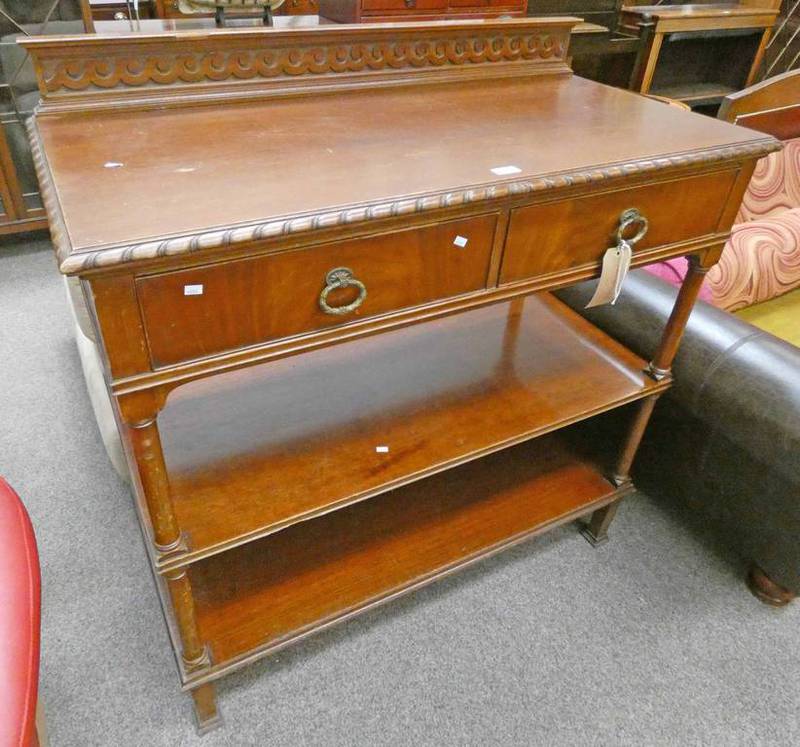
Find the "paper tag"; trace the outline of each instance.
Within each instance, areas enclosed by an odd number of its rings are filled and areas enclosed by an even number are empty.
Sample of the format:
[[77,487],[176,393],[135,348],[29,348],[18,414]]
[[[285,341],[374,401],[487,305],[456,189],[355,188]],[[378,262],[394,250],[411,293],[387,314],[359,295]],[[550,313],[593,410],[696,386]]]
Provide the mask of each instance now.
[[590,308],[608,303],[614,304],[620,293],[631,262],[632,249],[629,243],[623,240],[617,246],[607,250],[603,258],[601,274],[595,293],[587,304],[585,308]]
[[388,453],[389,451],[389,447],[385,445],[379,445],[375,447],[375,451],[378,453]]
[[468,242],[467,238],[459,235],[454,239],[453,244],[458,247],[462,248],[466,246]]
[[491,172],[497,176],[501,176],[515,174],[519,173],[522,171],[520,168],[513,165],[507,165],[503,166],[491,168]]
[[119,168],[123,166],[124,164],[120,162],[109,161],[104,164],[104,168],[111,169]]
[[194,296],[203,294],[204,286],[201,284],[194,285],[184,285],[184,296]]

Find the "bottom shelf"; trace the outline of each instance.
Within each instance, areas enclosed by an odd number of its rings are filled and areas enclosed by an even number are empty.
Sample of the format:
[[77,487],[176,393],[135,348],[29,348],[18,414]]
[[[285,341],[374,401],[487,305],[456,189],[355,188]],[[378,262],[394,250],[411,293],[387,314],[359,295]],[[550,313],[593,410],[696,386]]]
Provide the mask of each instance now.
[[193,564],[190,570],[201,637],[211,645],[214,676],[367,607],[397,595],[563,521],[567,521],[611,501],[630,488],[616,488],[602,476],[597,467],[573,450],[563,434],[542,437],[346,508],[298,524],[263,539]]

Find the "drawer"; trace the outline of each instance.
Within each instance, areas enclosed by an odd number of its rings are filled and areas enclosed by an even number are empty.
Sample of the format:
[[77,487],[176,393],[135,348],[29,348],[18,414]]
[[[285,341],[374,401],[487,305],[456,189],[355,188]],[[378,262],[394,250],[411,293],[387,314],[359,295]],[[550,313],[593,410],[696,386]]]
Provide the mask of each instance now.
[[[376,315],[486,288],[496,215],[486,215],[367,238],[341,241],[303,249],[137,278],[137,292],[153,366],[163,366],[267,341],[343,324]],[[341,267],[352,269],[352,278],[339,287],[334,279],[326,286],[328,272]],[[325,302],[331,311],[321,309],[320,296],[327,287]],[[333,314],[334,309],[354,305],[348,313]],[[363,284],[364,300],[358,305],[362,290],[358,283]]]
[[519,208],[512,211],[499,281],[504,284],[570,269],[599,263],[606,249],[613,245],[621,213],[628,208],[636,208],[649,220],[649,228],[644,238],[635,244],[634,252],[715,233],[737,172],[729,171],[562,201]]
[[366,11],[381,10],[426,10],[445,9],[447,6],[447,0],[362,0],[362,10]]
[[530,0],[529,7],[538,14],[557,14],[565,16],[571,16],[576,15],[582,18],[588,12],[604,10],[614,10],[616,7],[616,0]]
[[466,9],[474,8],[478,9],[490,7],[517,8],[522,7],[522,0],[449,0],[447,5],[451,8]]

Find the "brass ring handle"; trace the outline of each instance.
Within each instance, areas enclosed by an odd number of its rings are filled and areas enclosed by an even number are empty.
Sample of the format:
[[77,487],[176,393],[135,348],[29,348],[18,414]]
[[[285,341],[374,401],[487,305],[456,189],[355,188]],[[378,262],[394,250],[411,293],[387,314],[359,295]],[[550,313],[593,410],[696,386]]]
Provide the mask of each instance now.
[[[360,281],[353,277],[353,271],[345,267],[339,267],[329,271],[325,277],[326,284],[319,296],[319,306],[324,313],[335,315],[344,315],[354,311],[361,306],[367,295],[366,286]],[[326,302],[330,292],[337,288],[354,287],[358,289],[359,295],[355,300],[348,304],[340,306],[331,306]]]
[[[649,225],[647,218],[640,213],[638,209],[631,208],[622,212],[620,219],[620,223],[616,233],[617,243],[619,244],[623,241],[632,246],[644,237],[647,232]],[[624,239],[624,234],[627,229],[637,224],[641,224],[638,232],[632,237],[628,239]]]

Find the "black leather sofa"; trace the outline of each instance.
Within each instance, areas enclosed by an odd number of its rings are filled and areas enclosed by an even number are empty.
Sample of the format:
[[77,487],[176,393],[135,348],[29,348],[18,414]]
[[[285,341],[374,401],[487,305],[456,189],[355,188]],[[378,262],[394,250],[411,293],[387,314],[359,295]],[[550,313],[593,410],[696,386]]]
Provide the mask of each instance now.
[[[788,603],[800,590],[800,349],[708,304],[697,302],[673,366],[676,384],[658,403],[634,467],[634,479],[645,492],[682,499],[704,514],[750,564],[749,587],[763,601],[777,605]],[[648,361],[653,354],[678,290],[644,271],[631,272],[617,303],[588,310],[583,308],[593,293],[594,281],[558,292],[561,299]]]

